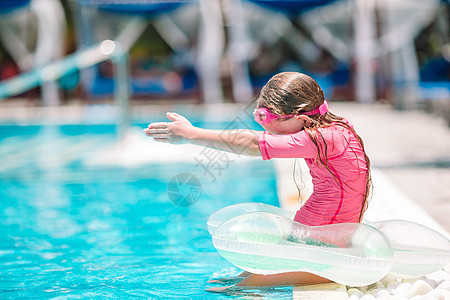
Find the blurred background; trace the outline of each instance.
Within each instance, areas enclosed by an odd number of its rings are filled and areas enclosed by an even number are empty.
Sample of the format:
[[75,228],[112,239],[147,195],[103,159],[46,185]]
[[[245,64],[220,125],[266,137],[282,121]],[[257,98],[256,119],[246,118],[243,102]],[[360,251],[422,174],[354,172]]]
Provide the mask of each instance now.
[[[247,0],[185,0],[173,1],[129,0],[1,0],[0,8],[0,98],[5,102],[29,106],[62,106],[75,103],[80,104],[104,103],[114,99],[115,83],[115,62],[99,54],[91,54],[92,61],[85,64],[67,59],[72,55],[79,55],[107,39],[117,42],[125,54],[128,75],[126,80],[131,103],[154,103],[160,101],[177,101],[193,103],[216,103],[251,102],[263,84],[274,74],[283,71],[295,71],[307,73],[317,80],[324,90],[328,99],[369,103],[378,102],[391,104],[396,109],[428,109],[449,121],[450,77],[449,2],[444,0],[307,0],[299,1]],[[58,70],[46,70],[43,66],[58,63]],[[4,86],[13,78],[23,78],[12,86]]]

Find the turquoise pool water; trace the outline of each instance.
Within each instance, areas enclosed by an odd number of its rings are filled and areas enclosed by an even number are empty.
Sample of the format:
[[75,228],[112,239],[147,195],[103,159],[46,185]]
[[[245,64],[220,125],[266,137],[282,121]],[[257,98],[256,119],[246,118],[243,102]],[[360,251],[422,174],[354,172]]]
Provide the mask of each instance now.
[[[180,163],[147,163],[131,167],[85,165],[85,157],[94,153],[100,154],[116,142],[115,127],[110,125],[21,126],[0,126],[0,298],[73,299],[87,298],[208,299],[229,299],[230,297],[205,292],[204,289],[214,286],[205,282],[215,277],[236,275],[239,271],[221,257],[214,248],[205,224],[210,214],[220,208],[231,204],[254,201],[277,205],[276,184],[272,163],[255,160],[231,163],[213,183],[194,160]],[[194,205],[186,207],[177,206],[169,200],[167,188],[172,177],[183,172],[192,173],[200,180],[202,191],[201,196]],[[291,298],[289,290],[276,289],[257,292],[264,298]],[[236,293],[233,297],[250,297],[252,293]],[[219,129],[227,124],[212,124]]]

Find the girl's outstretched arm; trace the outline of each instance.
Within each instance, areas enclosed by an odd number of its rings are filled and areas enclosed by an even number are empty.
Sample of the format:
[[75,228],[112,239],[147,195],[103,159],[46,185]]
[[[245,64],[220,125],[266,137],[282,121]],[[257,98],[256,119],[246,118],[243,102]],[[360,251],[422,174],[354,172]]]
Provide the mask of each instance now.
[[252,156],[260,156],[261,154],[256,131],[246,129],[232,130],[214,130],[199,128],[194,126],[184,117],[176,113],[167,112],[166,115],[171,122],[158,122],[149,124],[148,128],[144,129],[144,133],[156,141],[177,144],[190,143],[209,147],[230,152]]

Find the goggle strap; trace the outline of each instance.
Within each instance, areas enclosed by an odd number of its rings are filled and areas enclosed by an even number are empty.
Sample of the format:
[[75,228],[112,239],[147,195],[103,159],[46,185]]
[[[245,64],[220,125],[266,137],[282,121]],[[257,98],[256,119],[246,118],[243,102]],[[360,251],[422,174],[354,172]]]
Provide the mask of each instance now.
[[313,115],[319,113],[320,115],[324,115],[327,112],[329,107],[327,101],[323,101],[325,102],[316,109],[312,111],[306,112],[302,112],[301,115],[306,115],[308,116]]

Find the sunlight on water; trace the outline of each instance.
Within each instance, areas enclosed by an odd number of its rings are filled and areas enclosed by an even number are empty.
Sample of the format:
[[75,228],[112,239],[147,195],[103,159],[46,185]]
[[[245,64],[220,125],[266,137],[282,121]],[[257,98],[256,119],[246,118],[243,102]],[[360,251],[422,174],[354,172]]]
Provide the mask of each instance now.
[[[140,297],[153,299],[190,298],[220,298],[203,290],[214,286],[205,282],[215,277],[235,276],[239,271],[221,257],[213,247],[206,225],[209,215],[216,210],[230,204],[254,201],[277,205],[274,170],[270,163],[254,160],[231,163],[213,183],[196,164],[195,160],[179,163],[148,163],[127,168],[118,166],[88,166],[83,163],[85,156],[98,155],[115,141],[114,126],[78,126],[37,127],[5,126],[0,132],[0,152],[5,163],[0,167],[0,266],[0,298],[52,298],[57,297],[90,298],[121,298]],[[168,199],[167,186],[171,178],[182,172],[190,172],[198,177],[202,186],[202,194],[197,203],[189,207],[177,207]],[[281,289],[254,291],[235,291],[234,298],[248,299],[257,294],[265,299],[291,299],[292,289]]]

